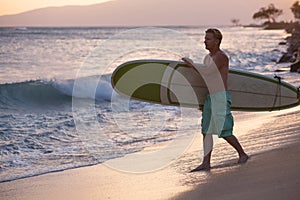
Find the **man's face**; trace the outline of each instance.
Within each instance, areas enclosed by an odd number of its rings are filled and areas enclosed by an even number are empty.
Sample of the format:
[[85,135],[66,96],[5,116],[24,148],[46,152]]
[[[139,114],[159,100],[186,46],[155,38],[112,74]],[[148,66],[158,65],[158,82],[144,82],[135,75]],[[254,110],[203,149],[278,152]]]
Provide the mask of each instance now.
[[215,38],[213,34],[214,33],[206,33],[205,36],[204,40],[205,48],[208,50],[210,50],[214,48],[218,45],[218,39]]

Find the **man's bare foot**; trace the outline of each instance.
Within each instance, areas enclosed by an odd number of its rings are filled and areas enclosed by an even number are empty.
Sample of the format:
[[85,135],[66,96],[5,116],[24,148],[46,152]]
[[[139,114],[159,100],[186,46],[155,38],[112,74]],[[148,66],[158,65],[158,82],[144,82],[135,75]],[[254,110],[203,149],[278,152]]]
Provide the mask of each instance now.
[[208,164],[202,164],[200,165],[196,168],[190,171],[191,172],[203,171],[207,171],[210,170],[211,166]]
[[249,158],[250,157],[246,154],[244,154],[240,156],[238,162],[239,164],[246,163]]

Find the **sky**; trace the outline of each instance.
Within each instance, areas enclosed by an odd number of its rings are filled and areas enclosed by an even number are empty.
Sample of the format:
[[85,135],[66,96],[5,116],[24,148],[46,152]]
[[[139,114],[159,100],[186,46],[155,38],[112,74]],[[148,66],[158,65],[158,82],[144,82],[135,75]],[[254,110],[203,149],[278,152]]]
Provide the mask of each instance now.
[[[202,18],[209,16],[218,20],[222,19],[227,22],[230,21],[229,17],[240,19],[241,24],[247,24],[252,22],[256,23],[252,19],[252,15],[256,12],[262,7],[265,7],[272,3],[278,8],[283,9],[283,15],[278,18],[278,21],[284,20],[289,21],[294,19],[293,15],[290,9],[291,5],[297,0],[229,0],[189,0],[189,2],[194,2],[194,4],[200,7],[196,9],[201,14],[197,14],[197,16],[203,14]],[[89,5],[93,4],[102,3],[111,0],[0,0],[0,16],[5,15],[17,14],[23,12],[41,8],[56,6],[56,7],[70,5]],[[187,11],[187,16],[175,17],[174,21],[176,20],[180,20],[180,17],[190,17],[191,21],[195,20],[194,24],[196,24],[199,19],[192,19],[193,13],[189,13],[189,8],[187,4],[187,8],[180,8],[179,10]],[[149,4],[153,0],[130,0],[132,3],[131,7],[136,4],[143,5]],[[160,2],[166,6],[172,4],[172,0],[161,0]],[[211,16],[211,10],[214,9],[218,11],[214,16]],[[124,0],[114,0],[117,1],[126,1]],[[212,23],[215,20],[211,19]],[[188,2],[183,0],[182,2]]]
[[27,11],[40,8],[55,6],[78,5],[88,5],[100,3],[105,2],[110,0],[0,0],[0,15],[16,14]]

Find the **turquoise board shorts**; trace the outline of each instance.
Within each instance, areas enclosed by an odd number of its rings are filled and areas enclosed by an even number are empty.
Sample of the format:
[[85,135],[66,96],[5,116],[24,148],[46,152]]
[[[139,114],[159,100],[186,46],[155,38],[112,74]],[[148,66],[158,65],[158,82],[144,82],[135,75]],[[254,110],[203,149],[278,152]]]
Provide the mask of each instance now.
[[218,135],[219,138],[227,137],[232,135],[234,123],[233,117],[230,109],[231,105],[231,100],[230,95],[228,91],[224,91],[226,92],[220,92],[208,95],[207,96],[205,100],[203,108],[201,124],[202,126],[202,133],[205,134],[213,134]]

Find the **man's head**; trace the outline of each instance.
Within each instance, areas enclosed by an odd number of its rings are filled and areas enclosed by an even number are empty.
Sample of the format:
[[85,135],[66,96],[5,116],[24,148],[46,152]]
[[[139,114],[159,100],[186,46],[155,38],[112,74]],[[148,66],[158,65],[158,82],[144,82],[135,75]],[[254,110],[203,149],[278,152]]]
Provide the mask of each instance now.
[[210,28],[205,31],[206,35],[205,33],[205,40],[204,42],[206,46],[206,49],[210,50],[211,49],[217,47],[219,47],[221,43],[222,39],[222,35],[220,31],[218,29]]

